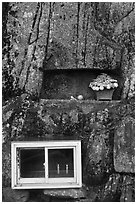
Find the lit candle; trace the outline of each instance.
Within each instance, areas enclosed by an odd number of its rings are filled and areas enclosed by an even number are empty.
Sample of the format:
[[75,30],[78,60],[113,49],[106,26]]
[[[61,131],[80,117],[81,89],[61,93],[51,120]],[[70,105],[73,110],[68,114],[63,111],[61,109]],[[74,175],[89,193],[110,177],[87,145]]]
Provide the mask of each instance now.
[[66,174],[68,174],[68,164],[66,164]]
[[60,174],[60,168],[58,163],[57,166],[57,174]]

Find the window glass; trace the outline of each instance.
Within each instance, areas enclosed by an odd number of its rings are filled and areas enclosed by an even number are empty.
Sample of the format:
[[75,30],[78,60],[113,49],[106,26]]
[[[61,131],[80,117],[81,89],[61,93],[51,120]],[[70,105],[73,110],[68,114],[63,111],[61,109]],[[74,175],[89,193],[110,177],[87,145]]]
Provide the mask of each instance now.
[[45,165],[44,167],[45,159],[45,152],[44,148],[25,149],[25,148],[20,150],[20,177],[25,178],[34,178],[45,177]]
[[48,166],[49,178],[68,177],[74,177],[74,167],[73,154],[73,150],[72,148],[70,149],[48,149]]

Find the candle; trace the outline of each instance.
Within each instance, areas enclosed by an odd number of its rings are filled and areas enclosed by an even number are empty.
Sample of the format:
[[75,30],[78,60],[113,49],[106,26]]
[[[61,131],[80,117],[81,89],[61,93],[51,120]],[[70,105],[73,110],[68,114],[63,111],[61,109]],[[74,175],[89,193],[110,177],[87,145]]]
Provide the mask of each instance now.
[[66,174],[68,174],[68,164],[66,164]]
[[57,174],[60,174],[60,168],[58,163],[57,166]]

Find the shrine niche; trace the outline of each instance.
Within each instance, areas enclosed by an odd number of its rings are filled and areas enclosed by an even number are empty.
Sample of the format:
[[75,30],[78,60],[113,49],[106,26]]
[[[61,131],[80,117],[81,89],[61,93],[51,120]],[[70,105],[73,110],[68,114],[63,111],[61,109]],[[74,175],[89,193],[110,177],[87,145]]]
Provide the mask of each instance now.
[[[50,70],[44,71],[43,83],[41,91],[40,98],[49,99],[68,99],[68,100],[73,98],[79,100],[95,100],[98,98],[97,97],[94,90],[89,87],[90,82],[94,80],[96,77],[102,73],[102,70],[96,69],[58,69],[54,70]],[[103,71],[104,74],[104,72],[113,78],[118,82],[118,87],[115,88],[114,91],[113,95],[112,100],[120,100],[121,96],[122,86],[122,80],[121,76],[118,76],[114,69],[113,71]]]

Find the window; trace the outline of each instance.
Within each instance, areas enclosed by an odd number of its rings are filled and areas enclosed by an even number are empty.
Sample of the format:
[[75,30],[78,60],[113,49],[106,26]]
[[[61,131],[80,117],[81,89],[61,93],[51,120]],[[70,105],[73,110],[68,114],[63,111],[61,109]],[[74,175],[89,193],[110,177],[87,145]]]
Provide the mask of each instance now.
[[12,152],[12,189],[25,189],[44,188],[72,188],[81,187],[82,183],[81,178],[81,141],[47,141],[45,142],[41,141],[36,142],[12,142],[11,148]]

